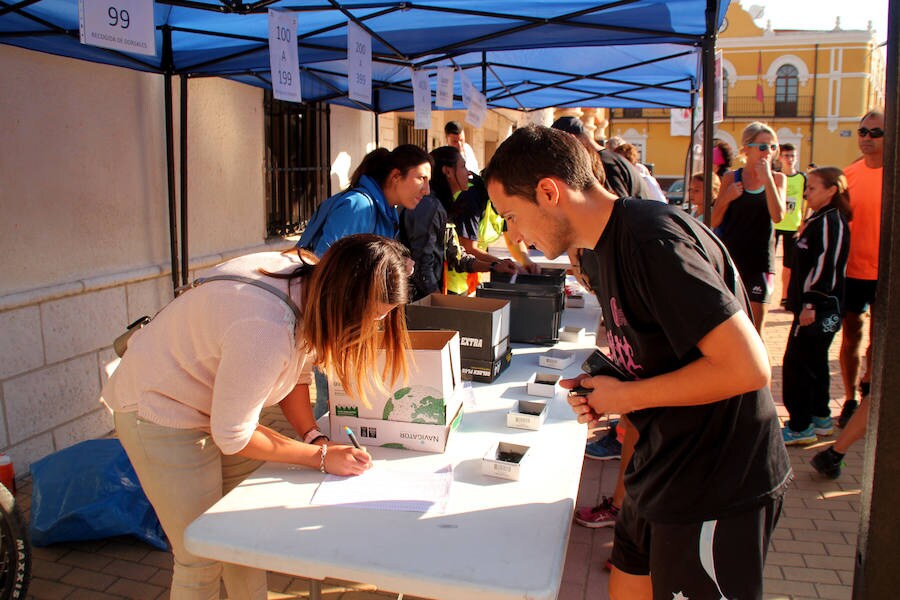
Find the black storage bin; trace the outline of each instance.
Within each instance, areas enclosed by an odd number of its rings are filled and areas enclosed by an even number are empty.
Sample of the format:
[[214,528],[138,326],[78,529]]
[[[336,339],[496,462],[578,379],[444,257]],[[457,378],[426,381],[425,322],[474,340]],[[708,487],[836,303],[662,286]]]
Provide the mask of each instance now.
[[538,285],[522,283],[508,283],[492,281],[484,283],[476,289],[476,296],[510,301],[510,341],[535,344],[552,345],[558,341],[561,316],[565,301],[564,289],[559,289],[554,285]]
[[[547,268],[541,268],[540,274],[517,274],[515,283],[520,284],[546,285],[557,287],[564,292],[565,287],[566,273],[565,269]],[[510,274],[492,273],[490,278],[491,282],[502,282],[509,283],[512,277]]]

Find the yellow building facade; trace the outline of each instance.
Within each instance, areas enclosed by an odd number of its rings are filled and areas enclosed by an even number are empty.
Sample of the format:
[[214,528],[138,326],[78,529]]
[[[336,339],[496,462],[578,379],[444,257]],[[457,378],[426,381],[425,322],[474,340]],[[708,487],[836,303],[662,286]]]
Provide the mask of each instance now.
[[[764,121],[775,130],[781,143],[793,143],[798,149],[798,166],[802,171],[809,163],[845,167],[858,157],[856,131],[859,118],[869,110],[884,105],[885,60],[873,29],[842,31],[838,22],[832,31],[762,29],[739,3],[732,2],[716,46],[722,51],[724,120],[715,126],[715,137],[728,143],[737,154],[740,149],[740,133],[749,122]],[[643,162],[653,165],[655,175],[663,183],[683,177],[690,140],[688,135],[671,135],[670,111],[666,109],[614,109],[609,112],[606,136],[620,136],[640,149]]]

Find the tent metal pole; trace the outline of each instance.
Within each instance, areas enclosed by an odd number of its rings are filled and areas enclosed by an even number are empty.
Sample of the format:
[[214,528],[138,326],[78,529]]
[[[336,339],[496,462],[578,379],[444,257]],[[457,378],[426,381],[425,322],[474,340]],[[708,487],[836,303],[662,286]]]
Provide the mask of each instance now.
[[718,0],[707,0],[706,15],[707,33],[704,37],[702,48],[703,94],[703,147],[704,199],[704,223],[711,225],[712,199],[712,191],[713,143],[714,127],[713,118],[715,106],[715,49],[717,34],[717,18],[719,5]]
[[685,163],[686,171],[684,175],[684,197],[688,197],[688,190],[695,167],[694,164],[694,137],[697,125],[696,120],[696,111],[698,92],[695,86],[692,85],[690,107],[690,129],[688,154]]
[[180,215],[181,237],[181,281],[182,285],[188,284],[189,270],[188,229],[188,135],[187,131],[188,125],[188,78],[186,74],[181,74],[180,79],[180,173]]
[[173,60],[171,30],[165,25],[162,29],[163,38],[162,59],[164,71],[164,93],[166,149],[167,183],[169,219],[169,235],[171,266],[171,275],[173,286],[173,291],[179,287],[179,262],[177,242],[177,213],[175,197],[174,134],[173,130],[172,67]]
[[900,489],[900,468],[897,460],[900,444],[895,433],[900,421],[900,406],[895,400],[900,390],[900,373],[895,367],[900,351],[900,320],[896,316],[900,301],[897,257],[900,253],[900,205],[895,200],[900,192],[900,96],[896,93],[900,80],[900,2],[892,0],[888,5],[884,121],[882,196],[878,283],[878,308],[871,313],[872,350],[870,410],[868,417],[861,485],[860,516],[852,595],[853,600],[892,597],[900,584],[900,571],[889,557],[896,556],[896,542],[900,529],[900,521],[897,517],[897,500]]

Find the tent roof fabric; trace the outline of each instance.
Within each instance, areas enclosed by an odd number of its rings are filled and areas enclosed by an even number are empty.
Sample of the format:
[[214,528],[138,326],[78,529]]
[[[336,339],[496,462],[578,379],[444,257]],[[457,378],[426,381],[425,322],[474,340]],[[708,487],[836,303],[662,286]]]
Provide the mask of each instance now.
[[[699,86],[699,51],[706,29],[707,0],[424,0],[412,2],[382,1],[273,0],[244,4],[237,0],[167,0],[154,2],[157,56],[141,56],[80,44],[78,0],[0,0],[0,42],[44,52],[152,72],[196,76],[221,76],[263,87],[270,87],[267,10],[271,8],[296,12],[303,101],[323,100],[363,107],[347,98],[347,23],[350,18],[372,33],[374,105],[364,107],[380,112],[413,108],[409,67],[432,69],[441,66],[461,67],[477,89],[485,90],[489,107],[531,109],[552,106],[658,107],[690,107],[692,90]],[[727,0],[717,3],[717,24],[721,24],[728,6]],[[170,36],[171,64],[164,63],[164,43]],[[456,77],[456,108],[462,108],[460,81]]]

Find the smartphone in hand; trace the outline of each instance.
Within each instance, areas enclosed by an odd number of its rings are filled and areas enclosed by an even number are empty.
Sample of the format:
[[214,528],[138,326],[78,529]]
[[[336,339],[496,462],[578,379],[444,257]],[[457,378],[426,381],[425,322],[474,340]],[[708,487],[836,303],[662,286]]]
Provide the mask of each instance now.
[[619,367],[599,349],[595,349],[591,355],[584,361],[581,367],[584,372],[592,376],[606,376],[613,377],[621,381],[630,381],[635,378],[628,374]]

